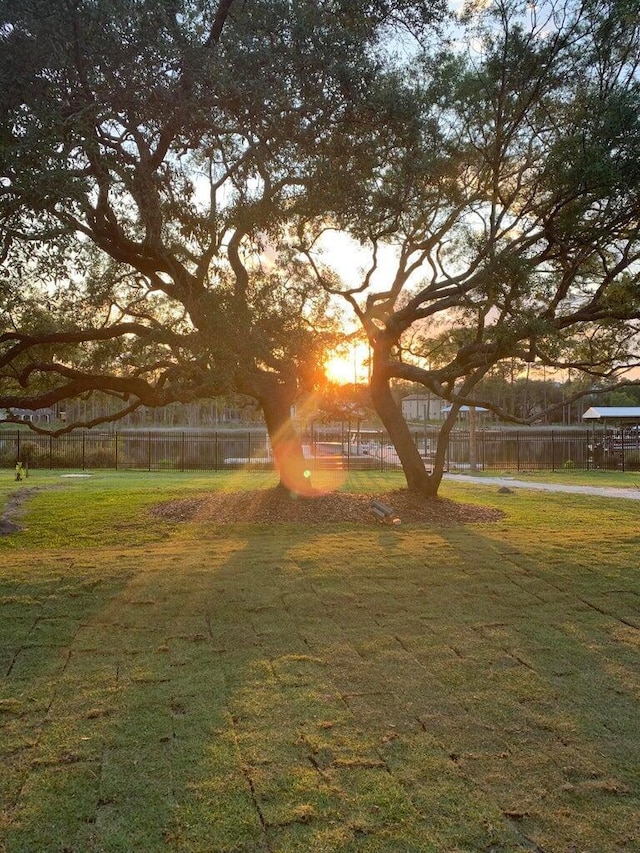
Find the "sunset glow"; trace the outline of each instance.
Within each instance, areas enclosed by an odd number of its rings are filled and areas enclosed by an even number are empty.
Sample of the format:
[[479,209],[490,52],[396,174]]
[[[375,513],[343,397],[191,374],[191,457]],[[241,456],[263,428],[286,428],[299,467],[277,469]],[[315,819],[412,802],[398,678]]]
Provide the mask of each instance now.
[[369,373],[369,350],[367,344],[359,342],[351,345],[347,350],[332,351],[326,360],[324,366],[324,371],[329,381],[339,384],[358,384],[367,382]]

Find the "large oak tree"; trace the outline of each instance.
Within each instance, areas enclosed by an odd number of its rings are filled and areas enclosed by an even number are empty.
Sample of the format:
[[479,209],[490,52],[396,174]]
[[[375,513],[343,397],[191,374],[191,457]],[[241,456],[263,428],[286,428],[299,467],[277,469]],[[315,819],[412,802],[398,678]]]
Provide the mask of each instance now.
[[419,36],[438,11],[437,2],[323,0],[0,0],[0,236],[2,333],[0,337],[0,406],[37,409],[97,389],[120,400],[117,417],[135,408],[213,396],[231,390],[252,396],[262,408],[284,486],[298,492],[304,489],[302,450],[290,420],[290,408],[301,388],[313,382],[328,326],[325,293],[287,247],[288,224],[296,217],[343,215],[354,203],[360,187],[399,139],[415,131],[416,125],[401,119],[395,74],[386,66],[390,36],[401,31]]
[[[640,363],[640,21],[638,0],[570,0],[532,4],[518,0],[497,0],[472,6],[454,36],[453,46],[414,62],[410,72],[422,128],[418,144],[399,150],[369,186],[368,204],[342,223],[372,255],[363,278],[339,286],[313,254],[315,228],[301,225],[301,246],[326,289],[343,294],[367,333],[373,355],[372,400],[398,451],[410,489],[435,496],[444,470],[447,439],[462,405],[482,405],[507,415],[477,390],[480,381],[499,366],[514,360],[611,380]],[[390,390],[393,378],[418,383],[453,404],[441,430],[432,472],[426,470]],[[381,280],[383,247],[395,249],[394,271]]]

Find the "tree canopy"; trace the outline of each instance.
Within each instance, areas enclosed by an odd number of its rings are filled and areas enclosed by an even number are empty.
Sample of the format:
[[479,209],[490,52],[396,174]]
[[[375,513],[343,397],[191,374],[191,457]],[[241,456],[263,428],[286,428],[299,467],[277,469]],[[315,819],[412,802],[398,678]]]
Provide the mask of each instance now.
[[348,209],[360,183],[399,136],[413,133],[414,125],[397,121],[394,73],[385,67],[385,33],[400,30],[418,35],[442,10],[438,3],[257,0],[239,3],[234,0],[0,0],[0,245],[3,333],[0,337],[0,406],[35,409],[98,388],[122,400],[119,412],[235,391],[253,396],[262,406],[282,475],[287,455],[296,457],[292,479],[301,488],[302,457],[288,416],[299,389],[312,383],[331,324],[325,296],[307,267],[287,250],[286,231],[294,216],[328,216]]
[[[427,51],[412,66],[409,81],[422,127],[417,144],[401,149],[369,186],[370,204],[342,223],[371,253],[371,263],[360,281],[340,286],[316,263],[319,280],[346,299],[368,335],[373,352],[372,396],[379,414],[394,440],[411,487],[433,495],[442,477],[447,439],[461,405],[482,405],[506,415],[477,392],[478,383],[501,363],[515,359],[557,370],[569,368],[601,378],[614,377],[640,364],[639,328],[640,312],[640,18],[637,0],[569,0],[531,5],[517,0],[470,5],[452,38],[452,45],[436,54]],[[389,389],[392,378],[414,382],[454,403],[444,425],[432,475],[426,471]],[[383,246],[395,248],[394,271],[381,284],[379,262]],[[307,222],[303,250],[312,257],[315,228]]]

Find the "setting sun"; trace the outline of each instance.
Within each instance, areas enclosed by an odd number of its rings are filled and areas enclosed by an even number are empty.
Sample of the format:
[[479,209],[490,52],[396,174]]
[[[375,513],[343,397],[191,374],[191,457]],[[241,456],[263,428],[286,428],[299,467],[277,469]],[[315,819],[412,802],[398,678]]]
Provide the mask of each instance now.
[[348,350],[342,350],[332,351],[327,358],[324,365],[324,371],[329,381],[338,384],[354,384],[367,382],[368,377],[369,349],[367,344],[359,342],[350,346]]

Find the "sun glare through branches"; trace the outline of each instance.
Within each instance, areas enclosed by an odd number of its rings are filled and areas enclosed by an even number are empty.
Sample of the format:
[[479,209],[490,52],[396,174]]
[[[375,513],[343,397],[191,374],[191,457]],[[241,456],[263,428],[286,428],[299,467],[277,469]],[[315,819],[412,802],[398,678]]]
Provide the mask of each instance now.
[[356,342],[328,352],[324,365],[324,371],[328,380],[334,383],[343,385],[348,384],[361,384],[368,381],[370,369],[370,352],[367,344],[363,342]]

